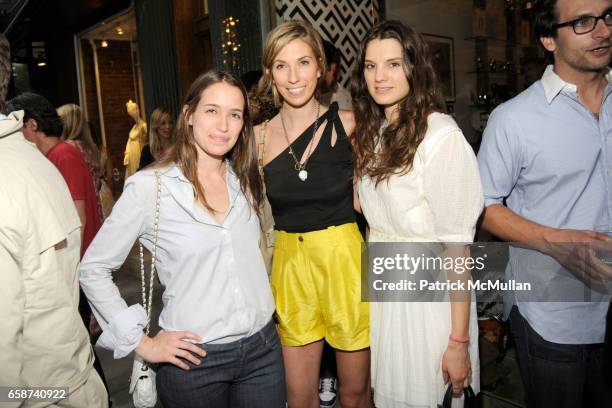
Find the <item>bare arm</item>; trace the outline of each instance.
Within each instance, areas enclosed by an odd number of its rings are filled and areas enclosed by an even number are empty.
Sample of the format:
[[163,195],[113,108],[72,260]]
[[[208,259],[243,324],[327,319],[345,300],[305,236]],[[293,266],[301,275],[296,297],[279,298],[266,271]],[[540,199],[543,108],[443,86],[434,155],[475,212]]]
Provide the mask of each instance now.
[[500,204],[495,204],[485,208],[482,223],[482,227],[499,238],[505,241],[522,243],[533,246],[539,249],[544,249],[545,237],[554,231],[554,229],[528,220],[518,215],[506,207]]
[[495,204],[486,208],[484,212],[482,227],[503,240],[525,244],[550,255],[557,259],[561,264],[572,271],[579,277],[588,279],[597,282],[601,281],[601,277],[612,277],[612,268],[598,259],[592,245],[610,245],[611,238],[606,235],[595,231],[552,228],[525,219],[503,205]]
[[[447,346],[442,359],[442,367],[443,377],[446,383],[452,384],[454,394],[460,394],[462,389],[468,386],[470,382],[471,362],[469,352],[469,347],[470,341],[478,341],[478,339],[469,339],[469,331],[471,298],[470,291],[467,287],[470,276],[469,270],[461,272],[453,270],[447,270],[447,278],[451,281],[463,282],[465,286],[466,290],[450,291],[450,300],[451,328],[450,335]],[[444,253],[444,257],[454,258],[465,258],[469,256],[469,248],[464,245],[446,245]],[[466,341],[457,341],[456,339],[466,339]]]
[[[353,132],[355,128],[355,118],[353,112],[350,110],[339,110],[339,114],[342,124],[347,135],[352,144]],[[355,175],[353,185],[353,202],[355,211],[362,213],[362,211],[359,200],[359,196],[357,186],[358,179]]]
[[354,132],[356,123],[353,111],[349,110],[339,110],[338,113],[345,131],[348,137],[352,140],[353,132]]
[[353,200],[354,210],[359,213],[362,213],[362,209],[360,204],[358,186],[358,179],[356,175],[354,175],[353,178]]
[[[464,338],[469,335],[469,326],[470,302],[471,298],[469,290],[450,291],[451,307],[451,336],[457,338]],[[464,245],[447,245],[444,254],[445,258],[451,258],[456,259],[461,258],[466,259],[469,255],[469,248]],[[470,279],[470,271],[458,272],[450,269],[447,273],[447,278],[452,281],[459,281],[464,282],[467,288],[467,283]]]
[[260,124],[253,127],[253,133],[255,137],[255,140],[257,157],[260,157],[258,156],[259,154],[260,144],[262,124]]

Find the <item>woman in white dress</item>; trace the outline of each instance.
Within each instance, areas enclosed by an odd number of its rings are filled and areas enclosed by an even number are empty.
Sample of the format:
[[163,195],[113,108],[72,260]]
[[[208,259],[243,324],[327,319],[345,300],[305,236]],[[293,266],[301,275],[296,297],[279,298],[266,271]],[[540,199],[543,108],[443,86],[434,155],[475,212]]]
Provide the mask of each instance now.
[[[372,28],[362,43],[353,89],[356,129],[354,135],[359,198],[370,229],[368,242],[433,242],[464,243],[473,241],[476,223],[483,206],[482,189],[475,156],[452,117],[443,113],[431,57],[424,41],[414,30],[398,22],[385,21]],[[452,384],[454,393],[458,394],[469,384],[479,392],[478,335],[474,299],[460,302],[385,302],[371,303],[371,333],[372,379],[376,406],[380,408],[429,407],[436,408],[442,401],[447,384]]]

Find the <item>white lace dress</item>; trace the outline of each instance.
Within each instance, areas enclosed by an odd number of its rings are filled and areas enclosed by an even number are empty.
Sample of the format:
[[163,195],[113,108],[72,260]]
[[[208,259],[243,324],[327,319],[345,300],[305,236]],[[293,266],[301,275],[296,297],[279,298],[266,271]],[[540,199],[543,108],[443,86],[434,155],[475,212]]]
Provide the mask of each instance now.
[[[428,118],[428,131],[416,154],[412,170],[407,174],[394,177],[377,185],[367,177],[362,178],[358,184],[361,207],[370,227],[369,242],[472,242],[478,217],[483,207],[482,188],[475,155],[451,116],[434,112]],[[450,306],[448,302],[426,303],[418,302],[371,303],[371,339],[372,383],[377,408],[436,407],[442,400],[446,387],[443,382],[441,363],[451,329]],[[469,347],[472,367],[472,386],[477,393],[479,386],[478,330],[475,303],[472,298],[470,322],[470,336],[472,340]]]

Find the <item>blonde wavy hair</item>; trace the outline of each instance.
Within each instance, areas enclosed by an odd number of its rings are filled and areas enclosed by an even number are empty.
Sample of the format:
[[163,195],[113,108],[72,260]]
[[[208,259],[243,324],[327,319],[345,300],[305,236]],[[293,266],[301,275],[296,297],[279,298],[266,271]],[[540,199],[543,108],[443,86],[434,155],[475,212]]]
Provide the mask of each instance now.
[[78,105],[72,104],[66,104],[61,106],[56,110],[63,123],[63,130],[60,139],[66,141],[80,141],[86,151],[90,154],[91,160],[91,166],[97,171],[101,171],[101,161],[100,152],[91,135],[89,125],[82,110]]
[[[149,145],[150,151],[154,159],[158,160],[160,155],[161,143],[159,132],[159,128],[160,128],[165,117],[168,117],[171,122],[173,122],[172,114],[165,108],[160,107],[155,109],[152,113],[150,117],[149,136]],[[167,148],[173,145],[175,141],[174,130],[173,128],[170,133],[170,137]]]
[[310,23],[298,20],[290,20],[279,25],[268,34],[265,47],[263,54],[263,74],[258,86],[258,94],[263,95],[272,94],[274,102],[277,107],[281,105],[282,99],[273,83],[271,71],[274,60],[285,45],[294,40],[300,39],[310,46],[314,54],[321,72],[321,78],[324,78],[327,70],[327,64],[322,40],[320,36]]

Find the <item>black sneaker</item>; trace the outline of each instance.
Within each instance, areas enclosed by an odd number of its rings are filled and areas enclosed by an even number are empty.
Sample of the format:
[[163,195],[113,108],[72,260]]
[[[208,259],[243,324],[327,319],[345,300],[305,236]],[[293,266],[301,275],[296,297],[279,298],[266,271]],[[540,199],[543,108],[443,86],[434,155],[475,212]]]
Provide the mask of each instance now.
[[320,380],[319,392],[320,408],[329,408],[334,406],[336,402],[337,394],[337,379],[332,377],[321,377]]

